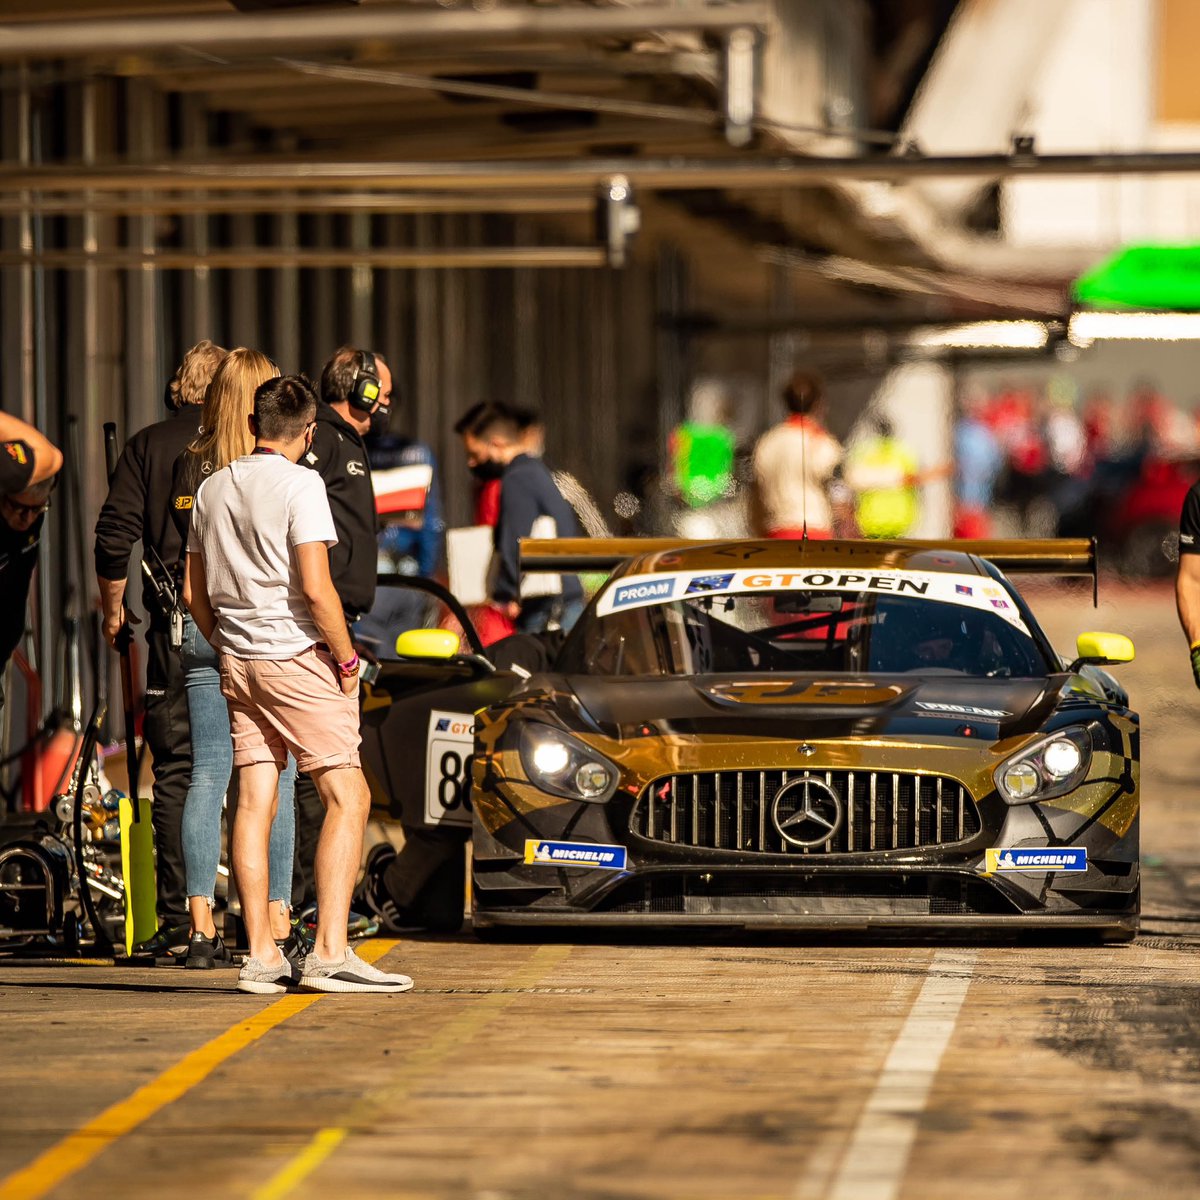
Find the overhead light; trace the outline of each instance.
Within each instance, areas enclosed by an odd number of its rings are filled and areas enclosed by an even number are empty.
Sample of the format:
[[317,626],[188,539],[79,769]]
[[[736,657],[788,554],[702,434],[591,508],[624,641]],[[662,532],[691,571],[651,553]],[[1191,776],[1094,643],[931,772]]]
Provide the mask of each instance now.
[[914,332],[908,339],[910,345],[922,349],[1042,349],[1047,345],[1049,334],[1047,325],[1042,321],[1002,321],[978,322],[949,326],[927,327]]
[[1068,328],[1068,339],[1077,346],[1086,347],[1095,341],[1109,339],[1164,341],[1200,340],[1200,313],[1160,312],[1110,312],[1088,311],[1072,314]]

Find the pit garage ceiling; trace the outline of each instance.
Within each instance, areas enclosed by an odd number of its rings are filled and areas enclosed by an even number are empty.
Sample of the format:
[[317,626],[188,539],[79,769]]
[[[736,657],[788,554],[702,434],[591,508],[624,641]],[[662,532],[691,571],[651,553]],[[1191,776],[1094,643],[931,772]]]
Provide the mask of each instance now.
[[[872,144],[825,131],[836,125],[900,128],[906,105],[956,5],[946,0],[781,0],[759,4],[567,3],[432,3],[427,0],[364,0],[359,4],[284,4],[266,0],[202,0],[164,5],[158,0],[5,0],[2,21],[17,30],[27,21],[50,31],[44,54],[0,63],[6,89],[53,80],[105,77],[126,81],[128,103],[142,85],[173,95],[178,113],[201,113],[202,134],[185,153],[200,161],[322,160],[444,163],[498,161],[530,164],[616,158],[734,158],[746,153],[860,153]],[[644,213],[637,254],[673,245],[689,260],[694,301],[717,312],[757,310],[846,322],[939,320],[1053,308],[1055,296],[1046,289],[996,291],[942,278],[915,243],[881,232],[837,186],[819,182],[749,190],[714,186],[638,197]],[[250,24],[266,16],[299,22],[313,13],[343,21],[348,35],[328,42],[138,45],[104,49],[54,44],[80,22],[196,16]],[[734,10],[759,12],[759,113],[749,151],[730,146],[722,106],[727,28],[637,27],[640,14],[670,10],[724,20]],[[539,220],[551,243],[595,245],[592,210],[576,196],[576,204],[547,205]],[[349,35],[372,16],[453,21],[479,35],[418,38]],[[527,20],[612,17],[615,31],[491,35],[487,30],[508,13]],[[535,188],[525,192],[477,197],[480,207],[539,203]],[[139,162],[119,152],[102,156],[101,165]],[[445,208],[472,203],[460,193]]]

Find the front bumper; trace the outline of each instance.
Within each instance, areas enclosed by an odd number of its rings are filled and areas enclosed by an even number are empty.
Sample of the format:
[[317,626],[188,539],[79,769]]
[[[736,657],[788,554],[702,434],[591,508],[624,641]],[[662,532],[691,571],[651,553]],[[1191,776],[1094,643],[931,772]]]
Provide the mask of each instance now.
[[[475,823],[473,885],[475,924],[480,929],[504,926],[710,926],[820,930],[891,928],[1077,930],[1131,937],[1137,928],[1139,896],[1138,829],[1136,819],[1119,831],[1070,811],[1007,806],[994,793],[977,802],[981,826],[970,838],[947,845],[854,854],[752,854],[647,840],[633,831],[631,798],[619,795],[605,805],[564,802],[524,811],[490,831]],[[1080,847],[1087,851],[1087,870],[986,873],[987,849],[999,847],[1043,848]],[[526,845],[539,839],[585,845],[625,847],[625,861],[620,870],[526,861]]]

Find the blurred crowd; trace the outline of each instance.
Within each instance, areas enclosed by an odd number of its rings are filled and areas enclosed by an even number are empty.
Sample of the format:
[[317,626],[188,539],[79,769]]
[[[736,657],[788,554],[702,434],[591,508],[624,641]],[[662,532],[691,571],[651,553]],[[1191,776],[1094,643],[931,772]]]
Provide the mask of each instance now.
[[[947,429],[936,405],[930,407],[927,438],[905,438],[884,407],[869,407],[854,420],[843,443],[830,432],[821,379],[798,370],[782,389],[786,418],[757,436],[735,429],[736,413],[716,387],[700,387],[670,442],[666,469],[654,478],[643,478],[617,498],[616,511],[628,532],[696,537],[859,537],[954,536],[958,538],[1096,536],[1105,561],[1131,575],[1169,574],[1182,499],[1200,474],[1200,428],[1195,415],[1179,407],[1148,381],[1140,381],[1126,396],[1098,390],[1081,395],[1067,378],[968,388],[956,399]],[[931,507],[937,507],[936,520],[922,521]],[[936,486],[940,502],[930,504]]]
[[1070,382],[1059,377],[1043,387],[1005,384],[991,393],[976,389],[963,397],[954,437],[956,496],[955,536],[1096,536],[1113,563],[1132,574],[1167,573],[1170,565],[1161,545],[1176,532],[1184,495],[1200,475],[1200,438],[1195,415],[1182,410],[1147,381],[1139,382],[1126,397],[1097,390],[1080,397]]

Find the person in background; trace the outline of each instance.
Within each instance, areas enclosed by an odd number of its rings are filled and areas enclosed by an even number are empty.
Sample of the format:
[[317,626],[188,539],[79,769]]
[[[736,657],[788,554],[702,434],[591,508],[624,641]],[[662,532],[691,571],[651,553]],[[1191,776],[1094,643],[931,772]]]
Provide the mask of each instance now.
[[824,395],[822,383],[816,375],[797,370],[784,388],[783,398],[790,416],[760,437],[753,454],[756,521],[760,531],[770,537],[828,539],[834,533],[834,514],[829,491],[843,458],[843,447],[823,426]]
[[953,443],[955,470],[955,510],[953,532],[955,538],[980,539],[992,535],[991,512],[996,481],[1003,467],[1004,457],[1001,447],[985,418],[987,401],[983,393],[973,392],[963,398],[960,414],[954,428]]
[[[213,913],[220,850],[221,812],[232,777],[233,753],[228,706],[221,693],[217,654],[189,614],[185,617],[180,655],[184,673],[192,746],[192,771],[183,813],[182,835],[190,929],[186,967],[196,969],[231,963],[233,959],[216,930]],[[272,360],[255,351],[238,347],[225,358],[208,387],[202,415],[202,432],[177,459],[172,479],[171,510],[185,548],[195,496],[202,482],[251,452],[254,445],[248,422],[257,385],[281,374]],[[300,956],[303,948],[289,921],[294,843],[294,805],[295,760],[290,756],[280,779],[278,812],[271,828],[269,890],[273,935],[293,958]],[[187,556],[182,554],[174,569],[181,592]]]
[[[473,524],[494,527],[499,517],[501,482],[499,474],[473,472],[474,480]],[[481,402],[473,405],[456,421],[453,428],[456,435],[462,437],[478,418],[489,406]]]
[[[300,464],[316,471],[324,484],[338,539],[330,550],[330,569],[348,628],[371,610],[375,600],[378,557],[375,496],[364,438],[373,430],[380,434],[387,428],[392,384],[387,362],[370,351],[345,345],[335,351],[322,370],[314,436]],[[292,899],[294,909],[311,923],[315,894],[314,860],[325,811],[314,783],[301,772],[296,782],[296,848]],[[364,918],[354,932],[367,933],[369,926]]]
[[867,419],[873,431],[850,449],[845,462],[844,480],[856,495],[855,516],[861,534],[868,538],[889,539],[906,537],[920,517],[919,487],[923,479],[916,456],[896,435],[891,421],[883,415],[873,414]]
[[[228,702],[239,788],[239,805],[233,831],[231,857],[251,951],[238,976],[238,990],[259,994],[281,993],[297,983],[316,991],[394,993],[412,989],[410,977],[386,973],[362,961],[346,943],[349,905],[360,862],[371,797],[359,760],[359,663],[330,574],[328,550],[337,536],[321,478],[296,463],[310,448],[315,429],[316,397],[303,377],[270,378],[254,393],[254,450],[205,480],[196,493],[187,549],[185,600],[202,635],[221,652],[222,692]],[[269,831],[278,803],[279,775],[290,752],[313,781],[328,812],[317,851],[317,880],[320,914],[314,946],[299,965],[288,959],[272,936],[268,902]]]
[[[169,496],[177,456],[199,435],[205,390],[228,351],[206,339],[191,347],[167,387],[167,403],[173,415],[138,432],[129,440],[119,460],[95,529],[95,565],[102,606],[104,636],[113,647],[126,617],[123,603],[132,548],[139,540],[150,563],[155,555],[166,565],[176,562],[183,551]],[[142,601],[148,617],[144,736],[151,755],[154,779],[152,813],[156,862],[158,932],[133,949],[137,956],[181,955],[187,952],[189,927],[182,842],[182,814],[191,774],[192,761],[186,692],[180,658],[170,647],[170,614],[162,609],[152,584],[144,579]]]
[[536,580],[534,590],[546,589],[534,596],[525,580],[524,596],[519,560],[519,539],[534,536],[580,537],[581,530],[574,511],[561,495],[545,462],[527,453],[522,429],[509,411],[499,405],[483,407],[469,423],[459,422],[468,465],[475,478],[501,480],[499,515],[494,535],[495,567],[490,599],[525,633],[540,633],[555,625],[569,631],[583,610],[583,594],[579,581],[572,574]]
[[[551,474],[555,485],[563,497],[571,506],[581,527],[589,537],[612,537],[611,533],[594,499],[580,480],[574,474],[559,468],[551,468]],[[535,409],[504,406],[513,418],[522,432],[524,452],[535,458],[543,459],[545,451],[545,426],[541,415]]]

